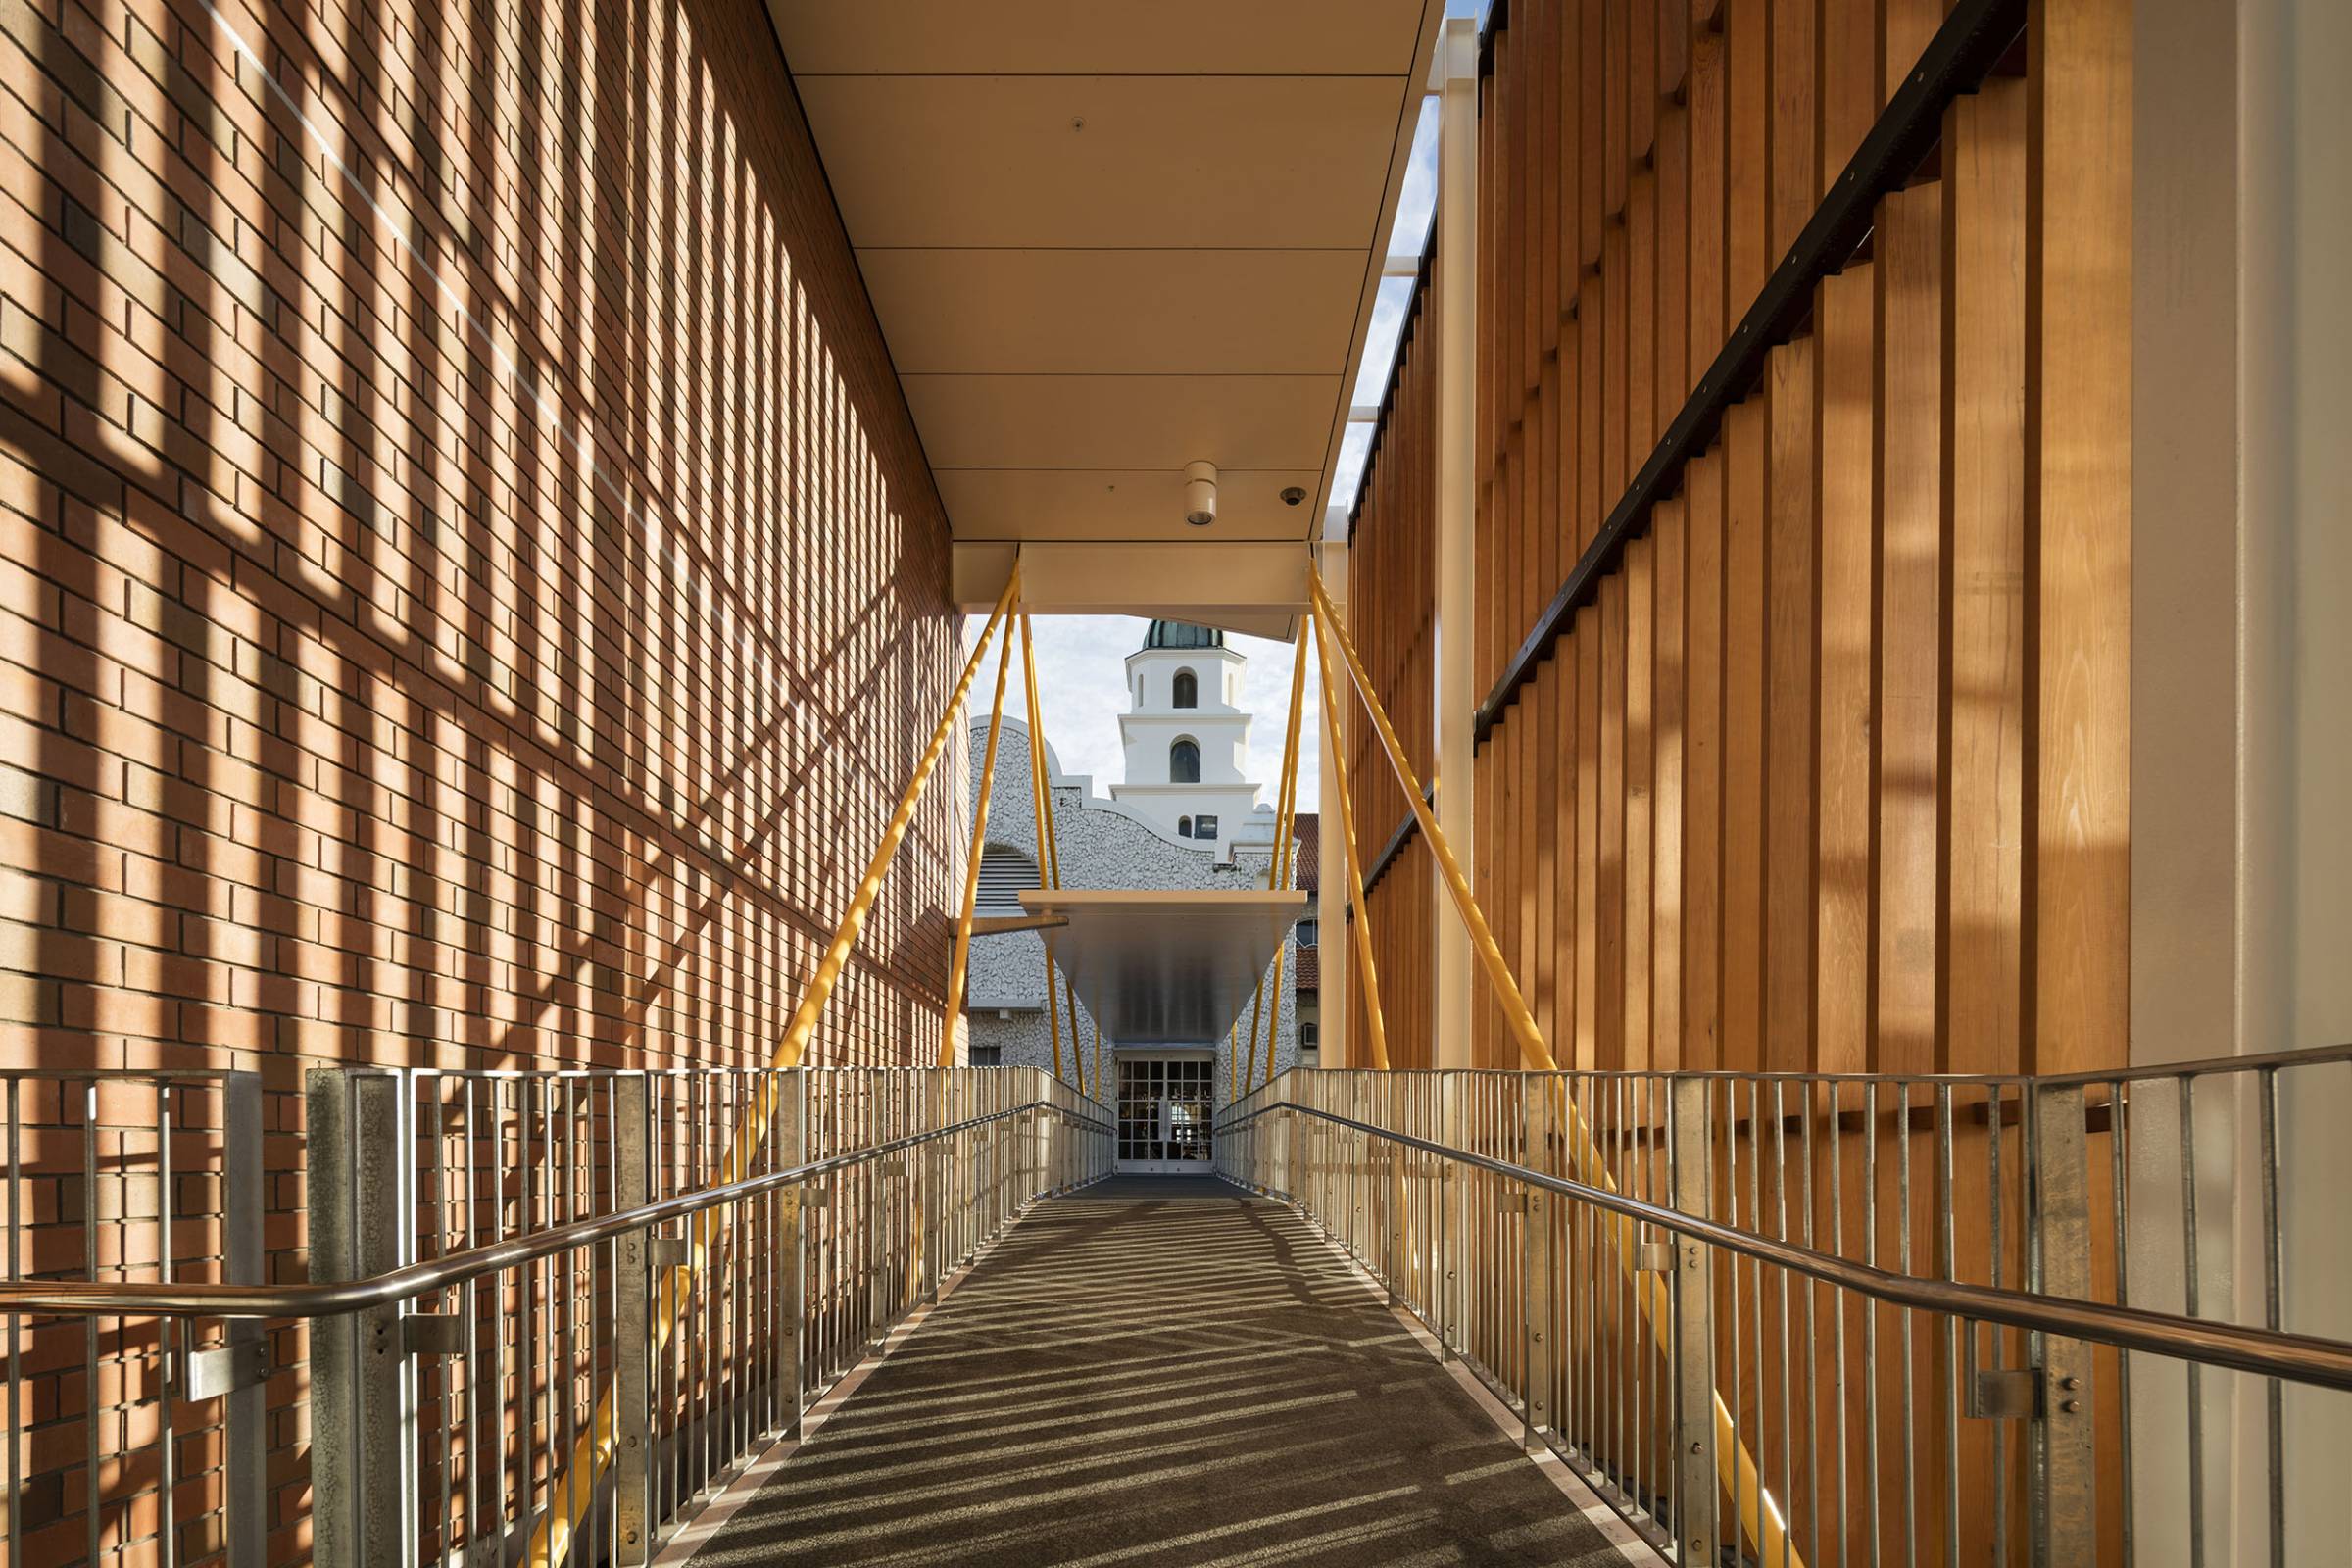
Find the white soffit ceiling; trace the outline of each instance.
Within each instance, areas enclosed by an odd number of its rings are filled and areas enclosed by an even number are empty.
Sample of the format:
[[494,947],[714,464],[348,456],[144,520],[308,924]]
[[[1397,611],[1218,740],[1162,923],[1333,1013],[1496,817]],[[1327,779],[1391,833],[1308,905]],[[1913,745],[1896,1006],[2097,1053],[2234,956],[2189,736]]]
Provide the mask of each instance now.
[[[780,40],[959,541],[1304,540],[1320,514],[1444,0],[769,0]],[[1199,458],[1220,467],[1218,522],[1199,531],[1182,521],[1183,465]]]

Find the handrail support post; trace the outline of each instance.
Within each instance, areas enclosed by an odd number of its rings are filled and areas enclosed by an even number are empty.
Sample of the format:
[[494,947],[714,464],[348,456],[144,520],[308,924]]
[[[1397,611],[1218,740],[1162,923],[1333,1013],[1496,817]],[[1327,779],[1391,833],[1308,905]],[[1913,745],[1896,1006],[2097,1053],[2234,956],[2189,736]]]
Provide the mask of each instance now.
[[[405,1568],[416,1561],[415,1373],[400,1323],[408,1302],[389,1302],[314,1325],[312,1349],[315,1401],[312,1449],[315,1561],[322,1568]],[[306,1074],[306,1141],[312,1152],[310,1233],[312,1278],[325,1283],[358,1280],[394,1270],[408,1261],[401,1226],[413,1208],[407,1200],[404,1080],[395,1075],[320,1068]]]
[[[1551,1397],[1555,1380],[1556,1341],[1552,1335],[1556,1275],[1551,1252],[1552,1217],[1557,1200],[1533,1186],[1527,1191],[1522,1221],[1525,1338],[1524,1446],[1534,1451],[1543,1445],[1542,1434],[1556,1422]],[[1554,1097],[1564,1091],[1563,1081],[1549,1074],[1529,1074],[1522,1078],[1522,1109],[1525,1163],[1542,1172],[1554,1172],[1555,1123]]]
[[[1669,1292],[1672,1303],[1674,1406],[1673,1525],[1678,1563],[1713,1565],[1717,1560],[1719,1487],[1716,1449],[1715,1390],[1709,1248],[1693,1238],[1674,1237]],[[1700,1220],[1710,1216],[1711,1187],[1710,1082],[1702,1077],[1677,1077],[1672,1084],[1669,1158],[1674,1209]]]
[[[639,1568],[651,1558],[651,1522],[648,1501],[652,1447],[650,1357],[654,1270],[652,1226],[634,1228],[617,1239],[614,1306],[614,1527],[612,1560],[617,1568]],[[614,1201],[623,1210],[652,1201],[649,1153],[651,1127],[650,1081],[645,1073],[628,1073],[612,1083]]]
[[[2077,1338],[2037,1332],[2029,1336],[2029,1361],[2040,1371],[2040,1389],[2028,1437],[2029,1499],[2034,1568],[2057,1568],[2097,1558],[2096,1468],[2091,1345]],[[2092,1240],[2087,1178],[2085,1098],[2081,1084],[2032,1086],[2028,1088],[2030,1285],[2036,1294],[2081,1299],[2092,1298]]]
[[[1439,1242],[1436,1257],[1439,1273],[1434,1294],[1439,1314],[1438,1331],[1442,1359],[1450,1361],[1458,1355],[1467,1281],[1463,1277],[1467,1184],[1451,1160],[1441,1169]],[[1443,1142],[1452,1150],[1467,1147],[1461,1074],[1450,1069],[1439,1072],[1439,1104]]]

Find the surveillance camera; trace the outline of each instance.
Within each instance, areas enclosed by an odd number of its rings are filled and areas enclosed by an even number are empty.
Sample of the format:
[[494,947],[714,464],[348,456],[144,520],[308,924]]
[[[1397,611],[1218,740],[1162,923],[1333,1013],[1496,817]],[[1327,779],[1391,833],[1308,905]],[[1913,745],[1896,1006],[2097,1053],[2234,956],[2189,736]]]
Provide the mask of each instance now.
[[1204,461],[1196,461],[1187,465],[1185,471],[1186,510],[1185,514],[1187,522],[1196,526],[1206,526],[1214,521],[1216,514],[1217,469],[1214,464]]
[[1283,489],[1280,493],[1280,498],[1286,506],[1297,507],[1304,501],[1307,493],[1302,487],[1291,486]]

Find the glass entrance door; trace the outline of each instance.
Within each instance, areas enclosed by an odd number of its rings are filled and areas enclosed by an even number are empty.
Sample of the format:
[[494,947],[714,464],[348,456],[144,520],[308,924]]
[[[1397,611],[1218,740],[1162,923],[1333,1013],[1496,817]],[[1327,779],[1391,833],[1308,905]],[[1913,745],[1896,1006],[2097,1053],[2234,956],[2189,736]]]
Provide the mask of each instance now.
[[1205,1173],[1210,1167],[1215,1058],[1205,1055],[1141,1057],[1124,1054],[1119,1057],[1117,1168],[1123,1172],[1184,1174]]

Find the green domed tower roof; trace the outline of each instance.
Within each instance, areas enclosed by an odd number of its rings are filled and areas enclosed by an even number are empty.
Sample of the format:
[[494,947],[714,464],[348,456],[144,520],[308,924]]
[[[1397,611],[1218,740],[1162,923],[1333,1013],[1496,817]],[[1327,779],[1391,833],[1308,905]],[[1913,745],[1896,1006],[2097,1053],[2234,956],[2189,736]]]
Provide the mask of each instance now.
[[1223,648],[1225,644],[1225,634],[1220,630],[1187,622],[1156,619],[1151,621],[1144,645],[1144,650]]

